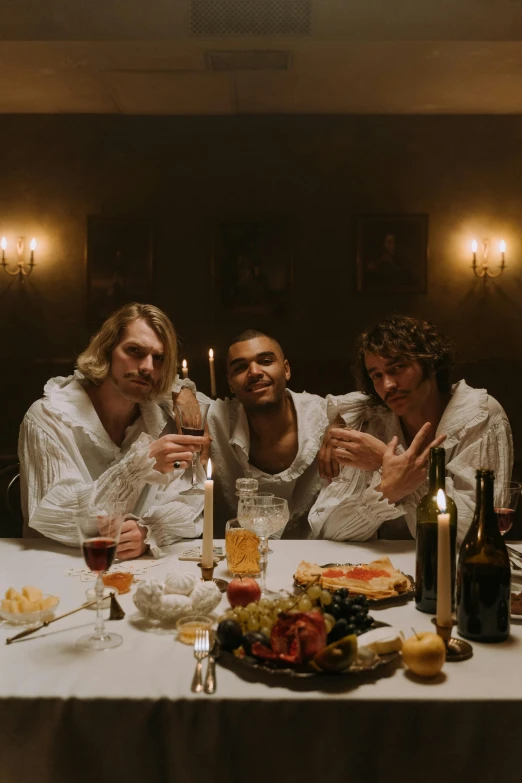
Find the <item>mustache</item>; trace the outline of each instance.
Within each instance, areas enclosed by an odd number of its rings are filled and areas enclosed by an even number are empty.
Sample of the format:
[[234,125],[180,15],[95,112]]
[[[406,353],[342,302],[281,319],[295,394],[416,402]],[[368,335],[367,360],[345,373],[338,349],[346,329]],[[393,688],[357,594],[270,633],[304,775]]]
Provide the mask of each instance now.
[[124,379],[132,379],[141,381],[146,383],[153,387],[154,383],[152,376],[146,373],[140,373],[130,372],[123,375]]
[[405,390],[402,390],[398,389],[391,392],[390,392],[385,396],[384,401],[387,404],[388,400],[394,397],[401,396],[409,394],[409,392]]

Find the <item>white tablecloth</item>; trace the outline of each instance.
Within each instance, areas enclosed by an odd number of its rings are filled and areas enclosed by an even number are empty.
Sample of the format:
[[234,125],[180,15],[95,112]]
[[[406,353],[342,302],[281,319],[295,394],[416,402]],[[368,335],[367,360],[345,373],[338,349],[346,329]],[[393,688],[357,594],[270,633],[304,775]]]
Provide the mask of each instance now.
[[[418,681],[400,667],[388,669],[379,676],[288,680],[285,684],[267,674],[261,683],[249,672],[217,666],[218,691],[213,697],[189,692],[194,665],[191,648],[174,641],[173,633],[143,632],[132,622],[136,612],[130,595],[120,597],[127,619],[109,624],[124,636],[123,646],[106,652],[78,652],[73,643],[94,621],[94,613],[84,610],[19,643],[6,646],[3,639],[15,632],[12,626],[0,625],[0,783],[82,781],[245,781],[330,779],[360,781],[408,781],[418,776],[426,783],[437,780],[522,781],[522,760],[519,737],[522,726],[522,626],[513,624],[511,640],[501,645],[474,645],[473,659],[448,665],[436,681]],[[60,613],[83,602],[87,585],[77,576],[66,576],[66,569],[84,564],[78,553],[44,540],[1,540],[0,545],[0,591],[30,583],[60,597]],[[274,589],[292,589],[292,574],[301,558],[318,562],[366,562],[382,552],[388,554],[395,566],[410,574],[414,572],[414,542],[390,541],[361,545],[324,541],[283,541],[272,541],[267,584]],[[417,611],[412,603],[372,611],[373,615],[405,631],[433,630],[429,616]],[[198,571],[195,563],[179,561],[175,554],[147,573],[157,579],[174,568]],[[215,575],[228,577],[224,561]],[[178,544],[177,553],[194,544]]]

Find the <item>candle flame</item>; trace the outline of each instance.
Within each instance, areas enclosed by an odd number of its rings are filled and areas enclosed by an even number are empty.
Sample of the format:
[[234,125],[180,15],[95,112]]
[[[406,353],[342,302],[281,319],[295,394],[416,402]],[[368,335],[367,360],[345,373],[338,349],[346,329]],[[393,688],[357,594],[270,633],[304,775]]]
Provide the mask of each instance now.
[[187,363],[186,359],[183,359],[182,363],[182,367],[183,369],[187,369]]
[[212,465],[210,457],[208,460],[207,467],[207,478],[210,479],[211,479],[212,475]]
[[214,352],[212,348],[210,349],[209,350],[209,359],[213,359],[214,357]]
[[473,238],[471,245],[472,253],[476,253],[478,248],[478,244],[476,240],[474,239]]
[[30,244],[30,250],[34,252],[34,251],[36,248],[36,239],[34,238],[32,238]]
[[446,503],[446,499],[444,491],[440,488],[437,493],[437,502],[438,508],[440,512],[445,513],[447,507]]
[[506,242],[503,240],[501,240],[499,246],[500,251],[501,253],[505,253],[506,249]]
[[0,243],[2,251],[3,250],[5,250],[7,246],[7,242],[5,237],[2,237]]

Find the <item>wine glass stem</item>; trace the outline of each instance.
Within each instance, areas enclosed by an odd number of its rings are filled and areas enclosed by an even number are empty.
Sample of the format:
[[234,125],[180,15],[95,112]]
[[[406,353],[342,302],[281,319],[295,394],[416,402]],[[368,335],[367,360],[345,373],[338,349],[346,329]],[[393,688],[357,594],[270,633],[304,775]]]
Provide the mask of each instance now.
[[191,485],[192,489],[196,488],[197,486],[196,476],[197,472],[197,459],[198,453],[193,451],[192,455],[191,472]]
[[97,602],[96,609],[97,613],[94,637],[101,640],[105,634],[105,630],[102,609],[104,586],[102,579],[101,572],[97,576],[95,587],[95,591]]
[[260,557],[259,561],[261,577],[261,589],[263,596],[266,592],[266,573],[268,558],[268,537],[260,537],[260,543],[259,547]]

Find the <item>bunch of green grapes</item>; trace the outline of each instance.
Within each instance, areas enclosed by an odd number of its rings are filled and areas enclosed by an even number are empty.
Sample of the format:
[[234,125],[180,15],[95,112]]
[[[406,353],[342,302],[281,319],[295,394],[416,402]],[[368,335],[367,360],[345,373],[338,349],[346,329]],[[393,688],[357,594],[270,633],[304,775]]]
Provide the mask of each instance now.
[[[276,596],[272,599],[262,598],[258,601],[249,603],[246,607],[239,606],[227,609],[219,619],[219,623],[223,620],[233,620],[239,623],[243,634],[259,631],[270,638],[271,630],[278,618],[279,612],[290,611],[308,612],[313,611],[321,611],[332,602],[331,592],[322,589],[319,585],[313,584],[303,591],[299,597],[293,596]],[[329,630],[329,622],[330,616],[325,614],[325,621]],[[331,617],[332,626],[335,622],[335,618]]]

